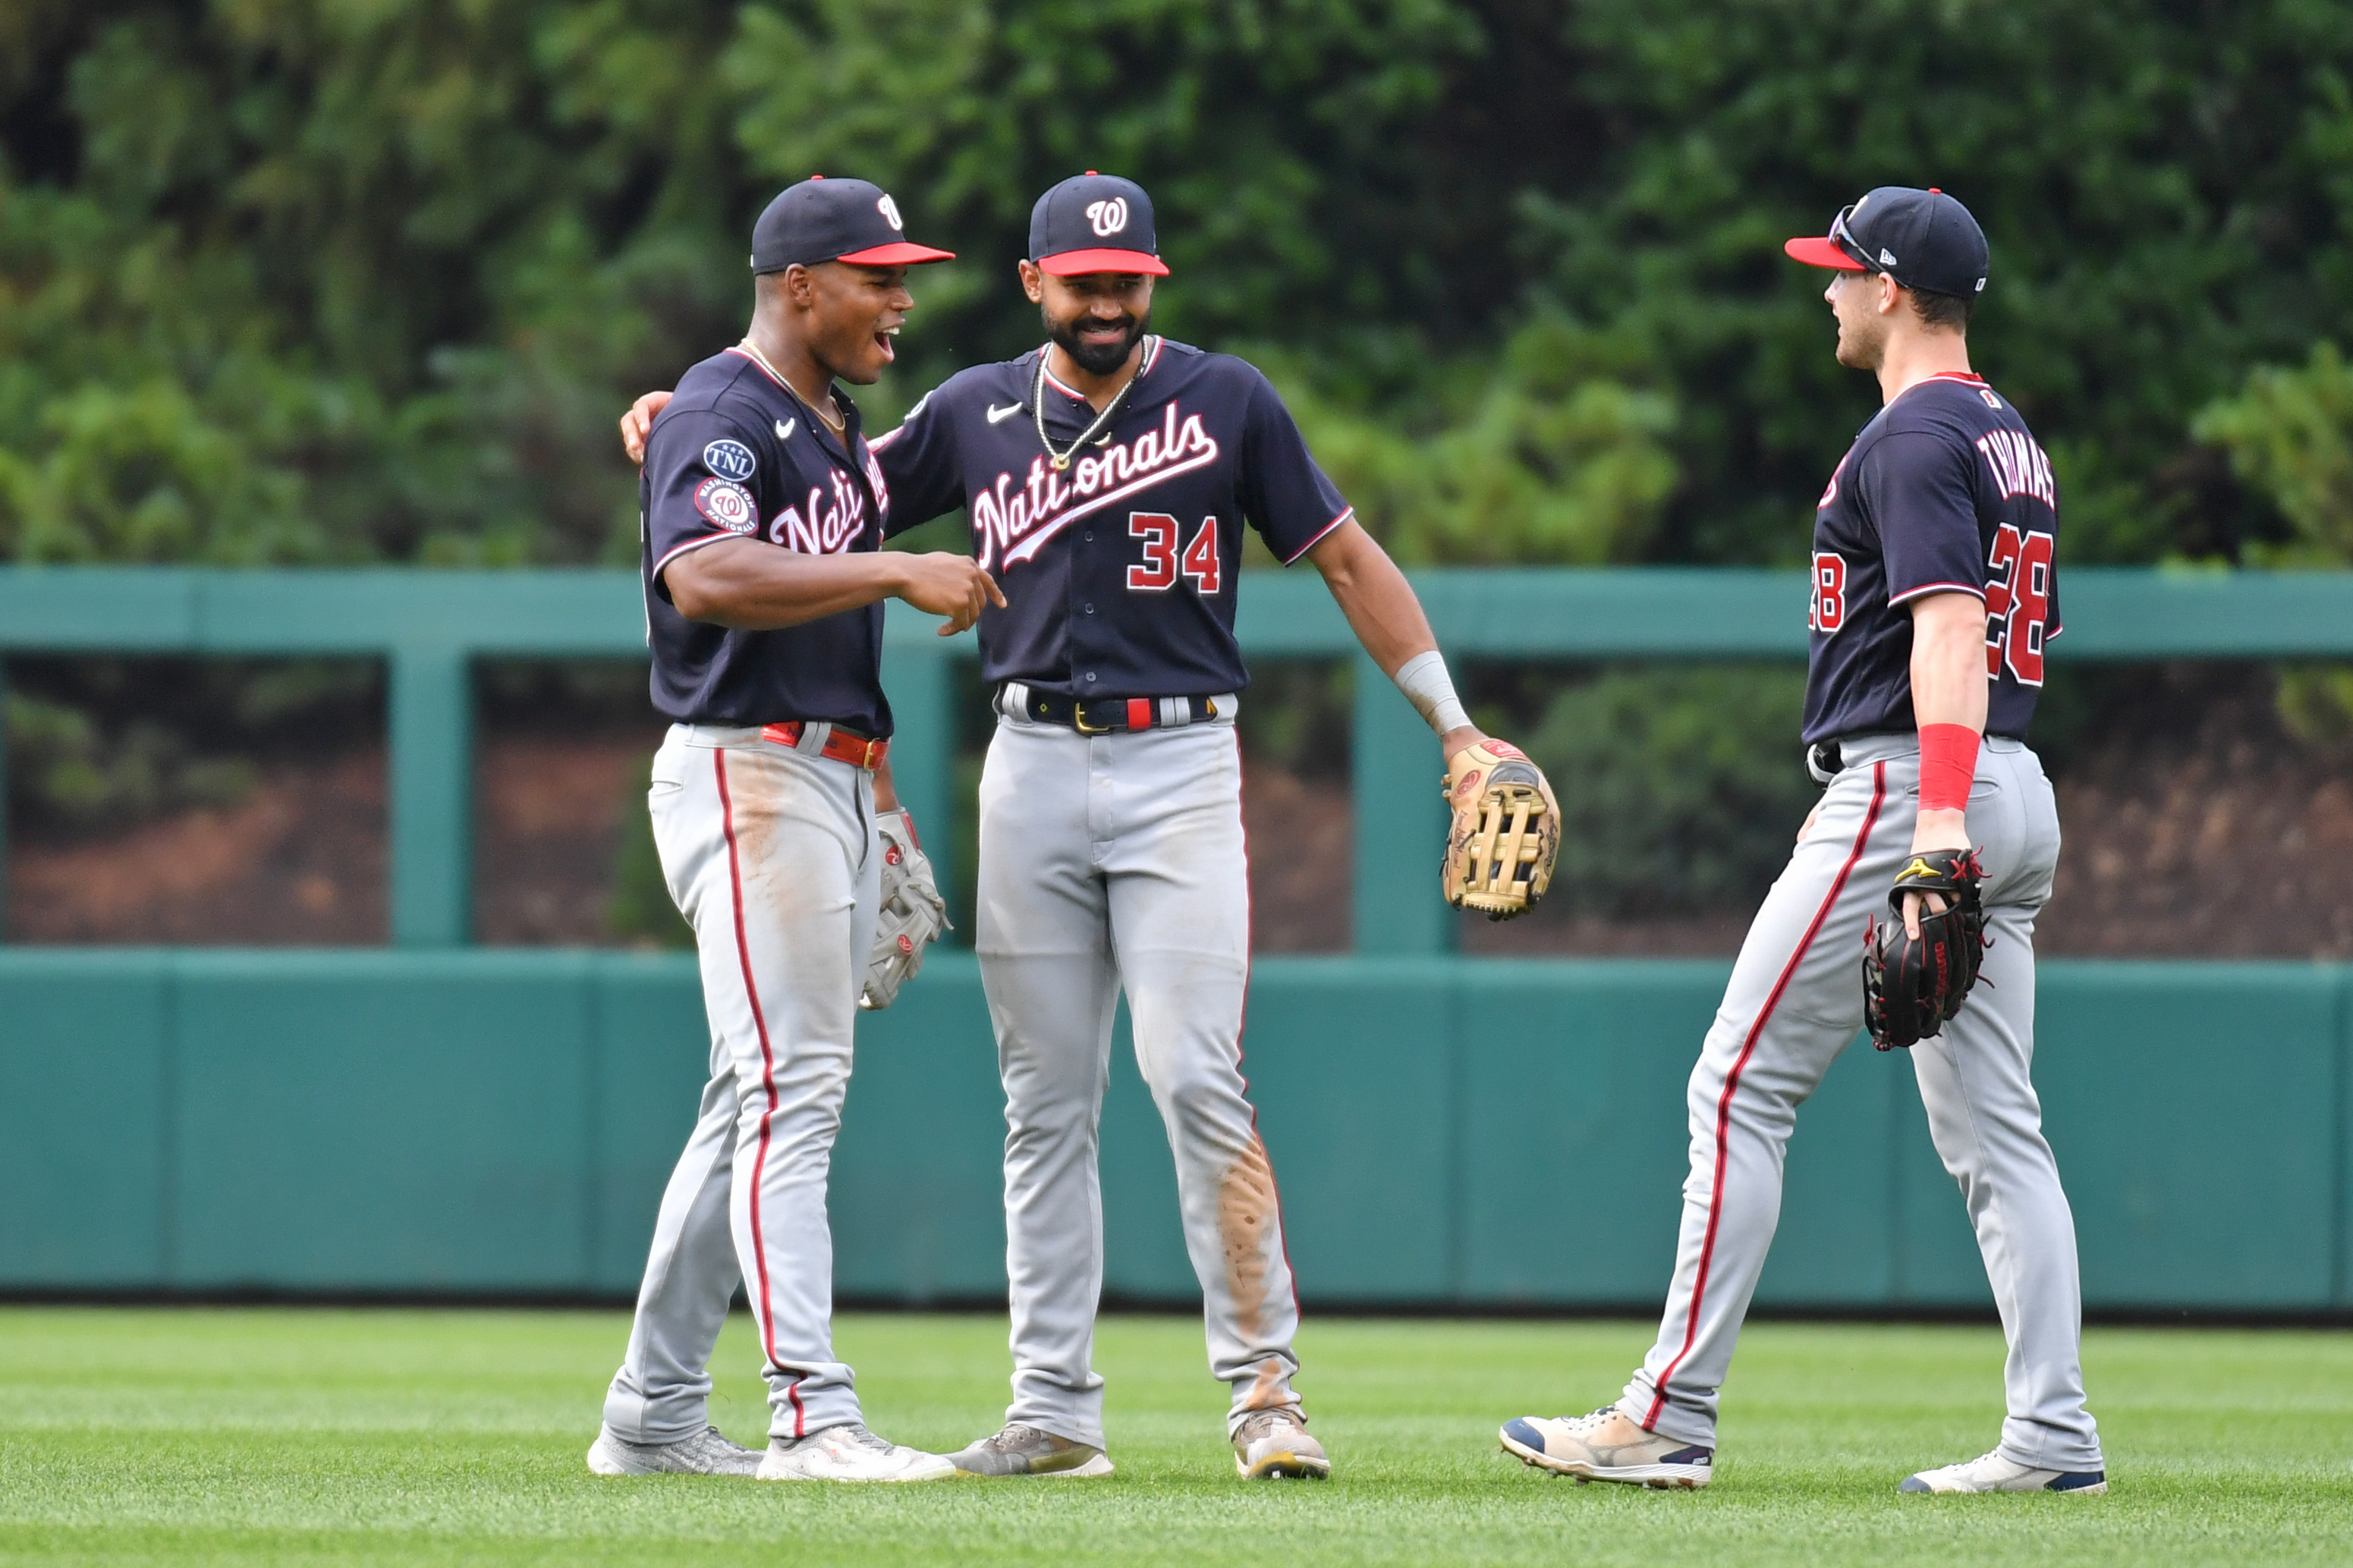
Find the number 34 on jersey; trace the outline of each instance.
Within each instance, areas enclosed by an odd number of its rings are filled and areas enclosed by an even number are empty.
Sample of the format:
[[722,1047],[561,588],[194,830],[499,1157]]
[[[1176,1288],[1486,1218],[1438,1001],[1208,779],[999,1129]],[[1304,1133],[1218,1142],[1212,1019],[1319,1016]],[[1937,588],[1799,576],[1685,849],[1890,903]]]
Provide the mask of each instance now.
[[1180,523],[1167,513],[1135,511],[1129,514],[1128,533],[1143,542],[1143,561],[1127,568],[1126,585],[1132,592],[1165,592],[1175,586],[1180,575],[1205,596],[1219,594],[1221,580],[1217,517],[1206,517],[1179,554]]
[[[1987,664],[1989,679],[1999,679],[2005,665],[2021,684],[2038,688],[2043,683],[2044,643],[2049,616],[2054,540],[2051,533],[2038,531],[2023,532],[2007,521],[1999,526],[1989,552],[1985,594],[1987,618]],[[1808,624],[1810,631],[1833,635],[1844,626],[1847,611],[1847,563],[1838,552],[1821,552],[1813,556]]]

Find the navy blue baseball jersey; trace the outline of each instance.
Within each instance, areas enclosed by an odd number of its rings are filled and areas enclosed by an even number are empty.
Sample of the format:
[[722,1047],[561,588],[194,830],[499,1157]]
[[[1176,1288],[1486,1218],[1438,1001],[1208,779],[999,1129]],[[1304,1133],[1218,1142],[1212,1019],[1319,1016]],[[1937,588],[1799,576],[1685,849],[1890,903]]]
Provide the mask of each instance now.
[[1908,602],[1938,592],[1959,591],[1979,597],[1987,606],[1988,733],[2023,739],[2043,679],[2045,644],[2061,631],[2054,560],[2058,495],[2051,464],[2019,415],[1978,376],[1955,373],[1936,375],[1902,394],[1867,424],[1835,472],[1817,508],[1813,542],[1810,665],[1803,735],[1806,742],[1858,733],[1914,729],[1909,668],[1914,634]]
[[720,541],[743,537],[808,555],[879,550],[890,500],[883,477],[862,436],[855,405],[837,392],[848,435],[839,438],[747,353],[732,348],[691,368],[651,428],[640,480],[641,552],[655,708],[676,721],[732,725],[826,720],[871,739],[889,736],[892,721],[878,677],[884,613],[880,603],[780,630],[744,631],[688,620],[674,608],[662,572],[681,555]]
[[[1352,514],[1308,452],[1295,422],[1265,376],[1244,361],[1148,336],[1128,400],[1111,426],[1057,472],[1039,436],[1034,407],[1042,351],[957,374],[917,405],[902,426],[873,442],[896,504],[888,523],[892,532],[967,506],[976,557],[996,578],[1008,604],[984,609],[978,627],[986,681],[1020,680],[1044,692],[1081,698],[1208,696],[1240,689],[1249,680],[1232,629],[1243,524],[1256,528],[1276,557],[1288,565]],[[1096,416],[1081,395],[1050,374],[1043,380],[1047,437],[1065,454]]]

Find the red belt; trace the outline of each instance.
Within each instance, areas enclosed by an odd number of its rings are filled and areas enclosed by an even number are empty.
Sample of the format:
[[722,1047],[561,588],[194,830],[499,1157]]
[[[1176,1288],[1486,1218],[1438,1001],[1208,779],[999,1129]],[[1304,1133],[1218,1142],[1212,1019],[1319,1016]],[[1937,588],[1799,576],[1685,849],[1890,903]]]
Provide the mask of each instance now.
[[[870,739],[836,726],[831,729],[818,753],[825,758],[840,761],[871,772],[884,761],[889,748],[889,741]],[[797,748],[804,733],[804,723],[797,721],[765,725],[760,731],[763,741]]]

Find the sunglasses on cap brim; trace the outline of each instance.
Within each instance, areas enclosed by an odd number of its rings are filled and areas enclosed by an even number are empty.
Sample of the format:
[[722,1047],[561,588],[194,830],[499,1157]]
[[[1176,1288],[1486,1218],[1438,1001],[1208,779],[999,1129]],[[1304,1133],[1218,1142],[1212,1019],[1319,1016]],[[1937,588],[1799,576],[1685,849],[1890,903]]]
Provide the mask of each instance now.
[[1785,242],[1785,254],[1810,266],[1848,272],[1873,272],[1882,270],[1868,260],[1869,253],[1852,236],[1846,223],[1859,203],[1843,206],[1833,217],[1827,237],[1796,237]]

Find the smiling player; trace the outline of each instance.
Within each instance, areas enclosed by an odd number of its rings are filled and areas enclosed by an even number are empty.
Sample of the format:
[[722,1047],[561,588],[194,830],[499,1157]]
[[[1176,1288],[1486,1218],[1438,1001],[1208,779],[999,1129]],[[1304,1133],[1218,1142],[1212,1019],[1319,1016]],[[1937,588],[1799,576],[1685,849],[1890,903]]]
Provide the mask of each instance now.
[[[832,1355],[827,1171],[850,1068],[853,1022],[875,924],[884,853],[875,817],[892,805],[876,778],[892,723],[878,676],[885,598],[899,597],[963,630],[997,594],[968,559],[880,552],[891,500],[851,404],[834,383],[876,381],[909,309],[905,268],[950,255],[905,241],[892,198],[866,182],[809,180],[777,195],[754,229],[756,312],[743,342],[691,368],[650,434],[640,483],[641,558],[655,706],[674,721],[653,763],[649,809],[668,888],[695,932],[712,1051],[699,1119],[663,1196],[626,1356],[611,1384],[588,1468],[606,1476],[683,1471],[847,1481],[916,1481],[954,1474],[947,1460],[888,1443],[864,1427],[850,1370]],[[772,1410],[767,1453],[737,1447],[708,1423],[709,1359],[739,1278],[754,1310]]]
[[[1091,174],[1061,182],[1037,201],[1019,278],[1049,341],[1018,359],[963,371],[873,445],[893,496],[892,531],[965,506],[977,560],[997,576],[1006,602],[981,613],[982,668],[998,719],[981,782],[976,948],[999,1049],[1008,1124],[1005,1172],[1015,1396],[1002,1429],[952,1457],[973,1475],[1092,1477],[1111,1474],[1091,1345],[1103,1265],[1097,1136],[1115,1006],[1125,993],[1139,1064],[1173,1149],[1187,1249],[1203,1292],[1211,1372],[1230,1388],[1228,1429],[1239,1473],[1251,1479],[1327,1476],[1331,1466],[1293,1386],[1298,1313],[1273,1175],[1240,1068],[1250,919],[1236,710],[1248,678],[1233,632],[1244,527],[1253,528],[1282,563],[1313,562],[1369,654],[1438,732],[1459,808],[1507,776],[1531,803],[1543,783],[1532,764],[1470,725],[1411,587],[1314,462],[1281,397],[1254,366],[1149,333],[1159,260],[1150,197],[1133,181]],[[1500,872],[1509,913],[1543,890],[1531,849]],[[1470,905],[1491,893],[1454,874],[1447,895]],[[652,394],[622,420],[625,445],[659,395]]]

